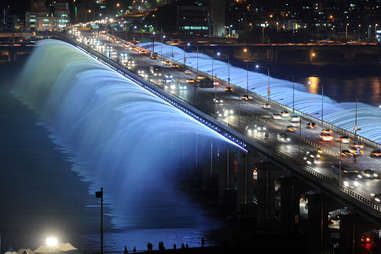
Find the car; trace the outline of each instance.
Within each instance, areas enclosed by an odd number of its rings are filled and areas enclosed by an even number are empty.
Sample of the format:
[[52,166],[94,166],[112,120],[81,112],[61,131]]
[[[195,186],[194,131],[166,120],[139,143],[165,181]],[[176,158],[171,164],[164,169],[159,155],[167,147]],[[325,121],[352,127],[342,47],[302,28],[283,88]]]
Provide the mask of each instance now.
[[359,170],[350,168],[343,167],[341,168],[342,172],[343,173],[348,176],[357,176],[359,172]]
[[186,71],[185,69],[184,73],[187,75],[191,75],[192,73],[192,71],[191,71],[187,69]]
[[360,155],[364,153],[364,150],[359,147],[353,146],[350,148],[349,147],[349,151],[353,152],[352,153],[356,155]]
[[291,132],[295,132],[297,129],[297,127],[290,125],[288,126],[287,127],[287,131]]
[[176,90],[176,85],[174,84],[168,84],[170,85],[165,85],[164,87],[165,89]]
[[135,61],[133,60],[128,60],[127,63],[127,65],[136,65]]
[[267,103],[265,103],[264,105],[263,103],[263,108],[266,109],[270,109],[271,108],[271,104]]
[[317,128],[317,124],[313,122],[308,122],[310,123],[307,123],[306,127],[310,129],[312,129]]
[[229,87],[225,87],[225,92],[232,93],[230,92],[234,92],[233,91],[232,87],[228,86]]
[[215,87],[218,86],[216,87],[220,86],[220,82],[217,80],[215,80],[214,79],[213,84]]
[[345,149],[341,151],[341,156],[346,157],[350,156],[353,157],[354,155],[355,154],[350,151],[346,149]]
[[172,66],[172,68],[179,69],[180,69],[180,65],[176,63],[173,63]]
[[374,179],[378,178],[378,174],[373,170],[371,169],[367,169],[362,171],[361,172],[358,176],[360,178]]
[[252,99],[252,97],[250,95],[246,94],[245,94],[241,97],[243,101],[244,100],[247,101]]
[[281,114],[277,113],[273,113],[273,118],[277,120],[278,120],[282,119]]
[[288,143],[292,140],[291,139],[288,135],[284,133],[281,133],[277,135],[277,139],[280,141],[284,143]]
[[352,146],[354,148],[359,149],[357,148],[364,149],[365,146],[363,146],[365,145],[357,142],[354,142]]
[[223,100],[219,98],[213,98],[213,102],[216,104],[223,104]]
[[164,62],[163,60],[163,64],[166,66],[172,66],[172,64],[169,60],[165,60]]
[[217,111],[217,115],[220,117],[228,117],[234,114],[234,110],[232,109],[222,109],[222,111],[218,110],[220,111]]
[[320,159],[320,155],[319,151],[308,151],[305,153],[305,157],[306,156],[316,159]]
[[301,121],[300,120],[301,118],[299,116],[293,115],[290,117],[290,122],[296,123]]
[[283,118],[287,118],[290,117],[290,113],[287,111],[283,111],[280,113]]
[[360,185],[360,183],[356,180],[344,180],[343,183],[344,187],[351,188],[349,189],[354,189]]
[[186,84],[181,83],[180,82],[178,86],[180,90],[186,90],[188,88]]
[[259,124],[255,124],[254,126],[254,130],[259,132],[263,132],[267,130],[266,126]]
[[330,129],[322,129],[322,133],[328,134],[332,134],[333,131]]
[[370,157],[373,158],[381,158],[381,150],[380,150],[376,149],[378,150],[374,150],[370,153]]
[[303,159],[305,160],[306,164],[311,165],[309,166],[314,165],[316,164],[316,163],[315,159],[305,156],[304,157]]
[[378,202],[376,203],[381,203],[381,193],[377,193],[377,194],[372,193],[370,194],[374,201]]
[[267,130],[266,126],[258,124],[255,124],[255,125],[251,127],[247,126],[246,129],[249,134],[258,133],[265,132]]
[[325,142],[330,142],[334,140],[333,136],[330,134],[325,133],[321,133],[320,135],[320,139]]
[[153,60],[157,60],[158,58],[158,54],[156,52],[151,54],[151,59]]
[[339,139],[340,142],[346,144],[350,143],[351,139],[350,137],[346,136],[341,136]]
[[348,177],[352,177],[357,178],[357,176],[359,172],[357,169],[349,168],[348,168],[345,166],[341,165],[341,166],[337,164],[334,164],[330,166],[335,172],[337,174],[339,173],[339,169],[341,169],[341,173],[346,176]]

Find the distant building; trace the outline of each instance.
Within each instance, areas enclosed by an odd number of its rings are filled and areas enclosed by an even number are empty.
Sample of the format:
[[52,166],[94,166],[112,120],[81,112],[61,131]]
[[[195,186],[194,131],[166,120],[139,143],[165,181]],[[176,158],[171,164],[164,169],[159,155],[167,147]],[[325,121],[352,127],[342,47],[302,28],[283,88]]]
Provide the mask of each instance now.
[[47,6],[46,4],[42,5],[44,1],[36,0],[31,0],[31,11],[26,12],[25,17],[25,31],[34,31],[38,32],[47,31],[58,31],[62,30],[67,27],[70,21],[69,14],[69,10],[68,1],[64,0],[47,1]]
[[226,5],[224,0],[210,0],[209,6],[210,12],[210,17],[212,28],[212,34],[213,36],[222,37],[226,36],[225,21],[225,5]]
[[65,0],[55,0],[54,11],[54,17],[58,18],[57,19],[57,30],[60,30],[65,29],[70,22],[69,11],[69,6],[67,1]]
[[177,26],[179,31],[185,34],[192,35],[209,35],[211,32],[210,20],[209,15],[208,8],[204,6],[186,5],[182,6],[177,6]]

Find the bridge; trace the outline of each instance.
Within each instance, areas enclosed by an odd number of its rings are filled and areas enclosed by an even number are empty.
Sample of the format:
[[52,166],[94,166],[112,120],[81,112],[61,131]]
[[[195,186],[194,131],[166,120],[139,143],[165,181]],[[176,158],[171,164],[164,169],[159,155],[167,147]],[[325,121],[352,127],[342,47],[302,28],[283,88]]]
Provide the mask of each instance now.
[[[219,79],[209,73],[202,73],[196,69],[188,67],[165,56],[151,57],[148,50],[107,34],[95,34],[90,33],[73,33],[66,35],[57,35],[58,38],[74,45],[81,50],[112,68],[208,127],[227,138],[236,145],[227,155],[217,155],[212,146],[200,150],[211,154],[210,167],[205,175],[206,188],[208,179],[214,176],[222,183],[219,188],[219,198],[232,201],[234,209],[248,213],[255,211],[258,224],[262,223],[274,216],[276,203],[275,196],[280,195],[279,217],[284,230],[291,232],[297,230],[302,215],[300,208],[308,198],[308,221],[311,226],[311,245],[317,248],[324,248],[327,243],[328,218],[330,210],[336,210],[345,206],[352,210],[351,214],[342,215],[341,225],[342,231],[346,236],[344,246],[352,246],[354,240],[359,245],[359,234],[381,226],[381,204],[378,194],[381,190],[378,155],[368,157],[380,146],[365,138],[304,113],[288,107],[270,99],[231,84],[226,80]],[[194,84],[200,79],[212,80],[213,86],[203,88]],[[218,172],[217,167],[223,167],[222,172]],[[230,93],[226,86],[234,88]],[[90,43],[95,38],[98,43]],[[374,171],[365,171],[371,167]],[[354,223],[359,227],[351,227]]]

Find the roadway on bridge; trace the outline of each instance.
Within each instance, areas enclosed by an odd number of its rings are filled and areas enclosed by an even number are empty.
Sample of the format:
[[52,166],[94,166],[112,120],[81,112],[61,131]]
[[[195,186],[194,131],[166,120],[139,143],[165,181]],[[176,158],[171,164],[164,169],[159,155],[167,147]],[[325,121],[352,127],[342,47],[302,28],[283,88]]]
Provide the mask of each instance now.
[[[370,153],[378,148],[365,145],[362,154],[354,157],[351,151],[353,145],[360,143],[347,140],[339,141],[344,134],[332,132],[332,141],[323,141],[320,135],[325,128],[320,126],[307,128],[307,124],[311,123],[311,120],[295,118],[291,122],[292,112],[285,112],[285,108],[279,105],[271,103],[271,108],[265,109],[266,99],[252,92],[248,93],[253,97],[249,100],[243,100],[242,96],[247,93],[244,89],[233,86],[233,92],[226,92],[222,81],[214,81],[214,87],[208,88],[201,88],[194,85],[199,75],[206,79],[206,74],[197,73],[193,70],[185,69],[181,66],[159,56],[157,59],[152,59],[147,52],[130,43],[102,33],[93,33],[89,32],[80,34],[73,32],[74,36],[82,43],[87,45],[124,66],[128,69],[173,95],[195,106],[225,124],[258,142],[271,151],[285,154],[299,162],[298,166],[311,167],[317,172],[342,183],[354,191],[374,201],[374,194],[381,193],[381,159],[369,157]],[[320,158],[313,162],[313,157],[308,157],[307,152],[317,153],[318,149],[321,150]],[[372,169],[376,175],[367,174],[366,169]],[[341,171],[339,168],[341,151],[345,151],[341,157]]]

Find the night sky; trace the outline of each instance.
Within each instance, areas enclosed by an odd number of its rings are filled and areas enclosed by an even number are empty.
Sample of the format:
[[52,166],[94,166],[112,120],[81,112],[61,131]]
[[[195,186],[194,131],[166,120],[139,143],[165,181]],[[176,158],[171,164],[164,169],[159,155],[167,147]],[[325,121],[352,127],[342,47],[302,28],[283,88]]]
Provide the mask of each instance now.
[[29,6],[30,0],[0,0],[0,8],[2,9],[9,5],[18,13],[23,14],[25,11]]

